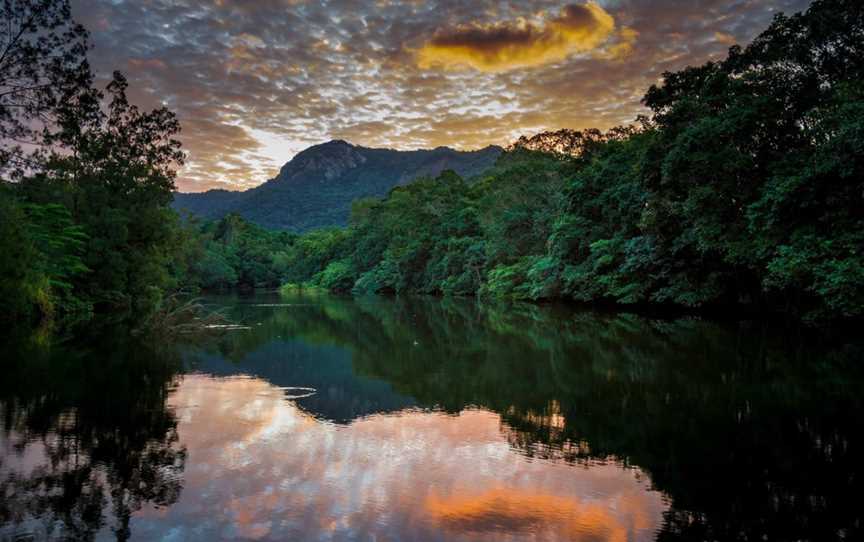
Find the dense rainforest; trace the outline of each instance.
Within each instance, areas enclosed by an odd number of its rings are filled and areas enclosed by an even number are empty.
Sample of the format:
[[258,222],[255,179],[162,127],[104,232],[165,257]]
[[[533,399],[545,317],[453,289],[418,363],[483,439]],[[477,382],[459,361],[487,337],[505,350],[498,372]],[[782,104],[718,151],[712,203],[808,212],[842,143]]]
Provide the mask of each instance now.
[[0,141],[0,174],[3,182],[0,191],[0,294],[3,317],[21,320],[49,319],[56,314],[83,314],[122,307],[148,313],[159,304],[164,291],[176,286],[180,262],[179,218],[169,209],[176,171],[185,158],[175,137],[181,127],[173,113],[164,108],[143,112],[127,100],[127,79],[115,72],[104,89],[97,88],[87,58],[88,32],[72,19],[68,1],[42,0],[35,2],[5,2],[0,5],[0,44]]
[[663,304],[696,308],[749,306],[760,310],[785,312],[814,322],[864,317],[864,4],[853,0],[816,0],[804,14],[781,15],[746,48],[732,47],[724,60],[668,74],[642,100],[651,113],[632,125],[603,132],[563,130],[520,139],[485,173],[465,180],[451,171],[393,188],[385,198],[354,201],[349,226],[295,233],[268,231],[233,214],[212,223],[179,216],[170,208],[175,175],[185,158],[175,137],[181,126],[167,108],[143,113],[126,99],[127,81],[117,72],[105,90],[96,89],[86,57],[88,33],[71,19],[67,1],[47,0],[32,4],[5,4],[11,32],[0,65],[0,255],[0,294],[4,317],[37,319],[59,314],[125,310],[153,314],[176,292],[218,287],[283,285],[355,293],[420,293],[537,300],[556,298],[627,305]]
[[630,304],[669,304],[693,307],[750,305],[759,309],[790,312],[808,319],[856,318],[864,315],[864,4],[856,1],[815,1],[806,13],[778,17],[747,48],[731,47],[727,59],[666,74],[661,84],[649,88],[642,102],[653,113],[632,127],[601,131],[550,133],[520,140],[480,179],[470,183],[451,173],[393,189],[385,199],[355,202],[349,228],[326,234],[316,231],[298,239],[285,280],[338,291],[369,292],[414,292],[533,299],[562,298]]

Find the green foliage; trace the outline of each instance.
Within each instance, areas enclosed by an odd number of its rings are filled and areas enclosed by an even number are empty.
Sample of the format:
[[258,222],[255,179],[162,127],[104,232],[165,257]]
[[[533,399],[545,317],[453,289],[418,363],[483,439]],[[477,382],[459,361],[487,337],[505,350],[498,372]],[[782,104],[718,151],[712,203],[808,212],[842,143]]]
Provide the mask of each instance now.
[[[815,1],[806,13],[778,17],[746,50],[733,46],[726,60],[665,74],[662,85],[651,87],[643,101],[654,113],[637,128],[618,128],[609,132],[561,130],[521,139],[498,159],[496,166],[471,185],[451,172],[393,189],[385,199],[356,202],[342,242],[324,260],[320,251],[306,261],[303,252],[293,251],[292,269],[301,270],[292,280],[345,291],[353,279],[353,292],[416,292],[534,300],[560,297],[625,304],[671,304],[692,307],[751,305],[785,311],[811,320],[864,317],[864,89],[864,8],[859,1]],[[314,242],[315,236],[302,236],[296,243]]]
[[26,204],[24,208],[30,228],[29,234],[33,243],[38,246],[41,257],[35,268],[47,277],[52,288],[68,292],[72,287],[71,281],[74,276],[91,271],[84,263],[81,255],[88,238],[81,226],[74,223],[67,208],[59,204],[48,204],[44,205]]
[[279,171],[279,175],[260,186],[241,192],[214,190],[193,194],[175,193],[174,207],[179,210],[191,212],[204,219],[217,221],[228,214],[235,213],[252,222],[271,229],[299,232],[346,225],[353,202],[359,199],[384,196],[392,189],[414,178],[436,174],[445,169],[452,169],[469,178],[490,168],[501,152],[501,148],[492,146],[479,150],[462,152],[444,147],[428,150],[405,151],[367,148],[337,140],[313,146],[299,153]]
[[277,263],[285,261],[284,255],[280,252],[291,238],[291,234],[272,232],[249,223],[238,216],[232,214],[215,223],[205,224],[201,230],[205,256],[195,268],[201,279],[200,286],[207,288],[216,288],[234,286],[254,287],[259,286],[278,286],[283,278],[279,271]]
[[[5,97],[0,113],[0,170],[4,183],[1,208],[5,216],[0,231],[4,267],[11,268],[0,277],[0,289],[11,302],[3,305],[3,318],[34,318],[92,310],[128,309],[145,316],[157,309],[165,291],[176,287],[186,271],[186,242],[177,217],[169,208],[176,170],[185,158],[175,137],[181,128],[175,116],[165,108],[142,112],[127,100],[127,80],[116,72],[104,92],[92,86],[93,77],[86,60],[87,32],[72,19],[68,0],[41,0],[37,2],[7,2],[0,6],[0,12],[9,23],[2,26],[5,50],[0,89]],[[13,145],[25,141],[27,152]]]
[[15,257],[3,258],[0,264],[0,298],[4,299],[4,311],[0,317],[30,319],[41,317],[47,319],[53,318],[59,304],[65,312],[79,312],[88,310],[88,304],[74,296],[72,282],[76,277],[89,272],[82,259],[82,251],[87,238],[80,226],[74,224],[67,209],[59,204],[40,205],[21,202],[14,194],[11,187],[1,187],[0,192],[0,252]]
[[13,198],[6,187],[0,187],[0,252],[3,256],[0,260],[0,298],[3,302],[4,309],[0,317],[29,319],[34,317],[37,311],[47,316],[53,314],[53,304],[50,300],[49,286],[47,278],[37,270],[41,257],[30,234],[31,226],[22,205]]
[[336,228],[312,231],[302,237],[289,232],[268,230],[248,222],[238,215],[232,213],[218,221],[201,223],[189,216],[183,230],[187,238],[180,248],[180,256],[191,254],[197,255],[189,263],[187,272],[182,274],[181,286],[187,289],[219,290],[237,288],[243,289],[277,287],[281,285],[300,285],[337,290],[350,290],[356,278],[349,273],[349,265],[336,259],[345,249],[345,243],[348,239],[347,231]]
[[178,235],[178,222],[169,207],[175,168],[182,163],[183,156],[174,137],[180,127],[172,113],[164,109],[142,112],[126,100],[126,80],[118,73],[106,89],[109,99],[106,112],[84,110],[79,107],[64,109],[59,113],[64,119],[61,131],[53,140],[76,152],[52,154],[37,173],[22,180],[18,188],[35,225],[34,236],[45,263],[43,270],[55,288],[74,293],[76,297],[107,309],[129,309],[145,314],[155,309],[163,291],[177,285],[170,270]]
[[527,280],[527,270],[531,260],[527,258],[511,265],[500,265],[496,266],[489,271],[485,282],[478,293],[482,296],[487,297],[522,299],[530,299],[530,284]]
[[338,260],[329,263],[325,269],[313,277],[313,283],[323,289],[339,292],[350,291],[355,283],[356,278],[349,262],[344,260]]
[[[381,199],[355,199],[348,227],[311,230],[301,235],[268,231],[231,213],[214,223],[182,222],[169,208],[175,168],[182,163],[176,118],[164,108],[142,113],[126,99],[126,81],[117,73],[107,89],[107,108],[99,107],[106,95],[89,87],[88,75],[70,87],[67,100],[38,102],[55,124],[46,133],[40,161],[1,196],[0,249],[21,256],[14,262],[5,257],[1,291],[9,300],[7,314],[34,314],[92,304],[99,308],[130,308],[145,314],[157,311],[166,290],[294,285],[355,293],[407,292],[537,300],[559,298],[627,304],[669,304],[691,307],[735,307],[744,304],[786,312],[811,320],[864,317],[864,54],[864,4],[850,0],[817,0],[802,14],[779,16],[748,48],[733,47],[725,60],[664,75],[662,84],[650,88],[642,101],[653,113],[636,128],[551,132],[520,140],[481,177],[466,181],[452,170],[393,188],[391,154],[335,141],[302,153],[279,174],[281,179],[243,197],[243,210],[256,209],[271,226],[298,227],[275,220],[284,199],[261,197],[307,183],[306,172],[324,172],[352,182],[327,184],[332,202],[390,191]],[[322,209],[319,197],[310,208],[289,209],[305,217],[301,228],[331,223],[337,207]],[[500,150],[489,149],[455,160],[463,170],[475,172]],[[0,118],[10,130],[20,121]],[[425,172],[436,168],[420,167],[399,170]],[[78,73],[71,56],[67,74]]]
[[336,228],[313,231],[296,238],[293,243],[284,248],[286,254],[283,266],[280,270],[284,281],[295,283],[303,283],[308,282],[315,276],[326,268],[330,262],[336,259],[346,250],[347,232]]

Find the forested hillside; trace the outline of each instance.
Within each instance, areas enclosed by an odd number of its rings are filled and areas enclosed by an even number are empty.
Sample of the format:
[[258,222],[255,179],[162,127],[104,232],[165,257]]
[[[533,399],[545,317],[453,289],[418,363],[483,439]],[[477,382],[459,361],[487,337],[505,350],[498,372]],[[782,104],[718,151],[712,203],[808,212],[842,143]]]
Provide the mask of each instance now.
[[[0,120],[2,140],[24,143],[3,146],[0,155],[0,290],[4,318],[46,318],[56,313],[131,310],[147,315],[159,310],[171,292],[221,287],[289,285],[358,293],[421,293],[538,300],[554,298],[625,305],[664,304],[696,308],[742,306],[789,313],[815,321],[862,317],[864,307],[864,4],[850,0],[816,0],[806,13],[776,17],[772,25],[746,48],[733,47],[725,60],[666,74],[662,83],[647,90],[643,101],[652,114],[633,125],[604,132],[564,130],[521,139],[504,154],[496,147],[462,155],[444,148],[422,155],[365,149],[337,141],[300,153],[275,180],[247,193],[239,214],[256,212],[264,224],[300,230],[339,221],[341,202],[358,195],[357,186],[373,187],[387,197],[355,199],[347,227],[315,230],[301,234],[268,231],[231,213],[215,224],[183,220],[170,208],[177,168],[183,164],[176,117],[165,108],[144,112],[127,101],[127,80],[117,72],[105,90],[96,89],[86,57],[87,32],[71,20],[68,3],[58,0],[35,12],[14,14],[25,25],[4,68],[1,92],[22,107],[4,107]],[[291,193],[293,218],[280,218],[285,207],[277,195]],[[445,166],[462,168],[463,176],[451,171],[437,172]],[[430,174],[403,186],[416,173]],[[484,170],[468,183],[465,176]]]
[[469,184],[453,172],[392,190],[386,199],[354,202],[350,226],[339,235],[300,237],[286,280],[343,292],[414,292],[533,299],[563,298],[624,304],[669,304],[693,307],[746,305],[798,314],[810,319],[861,317],[864,310],[864,5],[858,1],[815,1],[806,13],[776,17],[772,25],[746,48],[732,47],[725,60],[666,74],[662,83],[649,89],[642,101],[653,113],[634,127],[606,132],[564,132],[523,140],[480,182]]
[[277,177],[257,187],[241,192],[218,190],[195,194],[175,193],[174,208],[208,219],[219,219],[230,213],[236,213],[251,222],[269,228],[299,232],[316,228],[347,225],[352,200],[367,197],[383,197],[395,186],[405,184],[420,176],[435,176],[449,168],[467,177],[481,173],[491,166],[503,149],[492,146],[477,151],[461,152],[442,147],[431,150],[404,151],[368,148],[337,140],[307,148],[285,164]]

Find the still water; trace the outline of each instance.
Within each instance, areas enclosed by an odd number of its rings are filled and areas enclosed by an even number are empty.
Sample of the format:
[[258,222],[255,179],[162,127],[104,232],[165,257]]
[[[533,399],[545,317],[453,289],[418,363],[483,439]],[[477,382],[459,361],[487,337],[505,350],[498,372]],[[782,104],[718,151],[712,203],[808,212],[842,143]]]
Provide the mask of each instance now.
[[305,297],[287,298],[261,294],[251,297],[214,297],[206,299],[245,327],[176,340],[131,338],[119,330],[93,330],[57,341],[35,336],[4,340],[0,392],[0,540],[531,540],[624,541],[677,540],[852,540],[862,538],[864,433],[862,346],[850,341],[817,341],[750,323],[719,324],[697,319],[659,320],[624,314],[601,314],[560,307],[521,305],[491,307],[457,300]]

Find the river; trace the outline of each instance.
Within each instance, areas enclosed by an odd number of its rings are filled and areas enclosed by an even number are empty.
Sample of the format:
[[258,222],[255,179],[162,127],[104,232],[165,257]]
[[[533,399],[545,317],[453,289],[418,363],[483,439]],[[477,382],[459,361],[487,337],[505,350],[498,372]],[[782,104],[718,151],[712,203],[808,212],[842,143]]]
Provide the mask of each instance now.
[[570,540],[593,541],[710,540],[853,540],[861,536],[864,443],[863,360],[861,342],[816,339],[753,322],[716,322],[695,318],[660,319],[539,305],[482,306],[473,301],[426,298],[348,298],[261,294],[205,298],[210,307],[222,309],[240,328],[175,339],[135,337],[107,327],[53,339],[35,334],[3,341],[3,377],[0,386],[0,540],[412,540],[425,541]]

